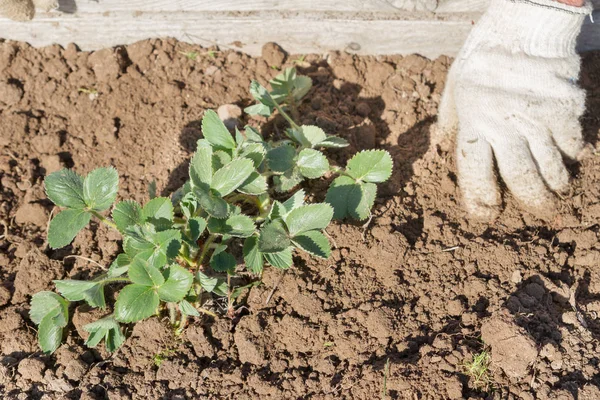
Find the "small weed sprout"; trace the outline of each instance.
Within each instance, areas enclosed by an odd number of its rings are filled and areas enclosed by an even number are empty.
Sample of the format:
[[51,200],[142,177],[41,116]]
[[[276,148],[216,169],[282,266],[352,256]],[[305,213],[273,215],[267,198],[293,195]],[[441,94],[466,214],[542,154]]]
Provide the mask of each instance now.
[[[284,270],[293,266],[293,251],[301,250],[315,257],[328,258],[331,251],[328,238],[322,233],[332,219],[368,219],[376,196],[377,184],[386,181],[392,173],[392,157],[384,150],[370,150],[355,154],[344,167],[330,165],[322,149],[346,147],[345,139],[327,134],[318,126],[300,125],[287,113],[298,114],[297,107],[310,90],[312,83],[308,77],[298,75],[291,67],[271,81],[271,92],[254,80],[249,91],[258,103],[245,109],[247,113],[268,117],[277,111],[289,124],[285,138],[277,140],[263,137],[259,130],[248,126],[232,135],[213,110],[206,111],[202,121],[203,138],[198,141],[197,150],[190,162],[188,181],[170,197],[157,197],[155,184],[150,185],[151,199],[143,205],[129,199],[115,203],[119,186],[118,172],[112,167],[94,169],[85,178],[68,169],[49,174],[45,180],[46,194],[51,201],[63,209],[51,220],[48,231],[48,243],[52,250],[68,246],[93,217],[121,234],[123,250],[105,272],[88,281],[67,279],[54,281],[58,293],[43,291],[32,296],[30,314],[32,321],[38,325],[38,340],[42,350],[49,354],[59,347],[68,322],[70,303],[84,301],[91,307],[112,310],[106,317],[83,326],[90,334],[85,343],[92,348],[103,340],[107,349],[113,353],[125,340],[121,324],[134,323],[158,314],[167,315],[177,333],[181,333],[189,318],[203,314],[216,317],[216,313],[208,310],[211,304],[226,304],[225,315],[233,318],[237,314],[236,302],[246,290],[260,283],[260,279],[241,287],[235,287],[231,279],[244,268],[259,279],[265,264]],[[298,186],[307,179],[318,179],[327,174],[338,175],[329,186],[324,203],[307,203],[305,191]],[[114,305],[108,304],[104,292],[105,286],[117,284],[120,291]]]
[[489,391],[492,387],[492,378],[490,370],[489,370],[491,362],[491,356],[489,352],[484,350],[479,353],[472,356],[472,361],[464,363],[464,366],[466,373],[472,381],[473,387],[482,390]]
[[387,358],[386,361],[384,368],[383,378],[382,393],[382,400],[385,400],[387,397],[387,382],[389,373],[390,363],[389,358]]
[[93,88],[89,88],[81,87],[83,88],[78,88],[78,92],[80,93],[89,94],[95,95],[98,94],[98,93],[97,89]]
[[[179,53],[183,55],[188,59],[192,61],[196,61],[201,54],[202,53],[200,53],[196,51],[179,51]],[[208,50],[205,54],[209,56],[209,57],[213,59],[216,58],[216,54],[220,52],[219,51],[213,50]]]

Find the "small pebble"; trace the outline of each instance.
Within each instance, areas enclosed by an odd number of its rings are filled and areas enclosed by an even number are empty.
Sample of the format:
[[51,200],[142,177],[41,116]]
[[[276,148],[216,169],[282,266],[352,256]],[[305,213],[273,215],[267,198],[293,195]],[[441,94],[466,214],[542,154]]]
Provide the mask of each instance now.
[[522,282],[522,276],[520,271],[519,270],[515,270],[512,274],[511,277],[511,281],[516,284],[518,284]]

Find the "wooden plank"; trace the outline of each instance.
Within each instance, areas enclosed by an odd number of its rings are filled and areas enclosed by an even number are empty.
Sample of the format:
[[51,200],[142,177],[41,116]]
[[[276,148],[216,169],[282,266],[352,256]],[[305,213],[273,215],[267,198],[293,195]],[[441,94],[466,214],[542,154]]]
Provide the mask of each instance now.
[[194,12],[143,14],[134,19],[128,14],[122,15],[114,14],[109,18],[99,14],[88,14],[83,17],[60,18],[40,17],[26,24],[0,21],[0,30],[2,36],[8,39],[28,42],[37,47],[57,43],[63,46],[71,42],[77,43],[83,50],[89,50],[130,43],[149,38],[160,37],[174,37],[182,41],[207,45],[215,44],[232,47],[231,43],[238,41],[243,43],[241,50],[253,55],[258,55],[264,42],[275,41],[292,53],[308,53],[347,49],[360,54],[403,54],[418,53],[430,57],[436,57],[441,54],[453,54],[458,50],[472,27],[471,20],[459,21],[438,21],[311,19],[300,16],[288,19],[275,15],[268,17],[261,15],[242,19],[235,15],[225,16]]
[[440,0],[436,12],[482,12],[486,9],[489,4],[490,0]]
[[[33,21],[26,23],[18,23],[0,18],[0,38],[23,41],[38,47],[57,43],[64,46],[74,41],[85,51],[129,43],[149,38],[162,37],[174,37],[182,41],[207,46],[214,44],[224,47],[231,47],[255,55],[259,54],[263,44],[273,40],[292,53],[317,53],[332,50],[345,50],[363,54],[404,54],[417,53],[430,57],[436,57],[441,54],[454,55],[458,51],[480,13],[443,12],[437,16],[429,12],[366,12],[270,11],[220,12],[198,11],[132,12],[128,5],[144,5],[138,0],[133,0],[121,11],[104,12],[99,8],[97,12],[79,11],[75,14],[49,13],[39,13]],[[580,50],[600,49],[600,24],[591,24],[588,18],[580,42]],[[194,3],[187,0],[176,0],[164,7],[181,7]],[[79,1],[81,6],[100,7],[94,1]],[[595,20],[600,21],[600,12],[595,12]],[[287,0],[281,0],[278,4],[282,4]],[[241,42],[240,46],[231,44]]]
[[248,11],[325,11],[342,12],[346,11],[367,12],[379,12],[383,11],[390,12],[405,10],[413,11],[434,10],[438,0],[300,0],[167,0],[103,0],[99,1],[87,0],[60,0],[62,10],[72,13],[125,12],[137,13],[144,12],[179,12],[184,11],[189,12],[194,11],[198,12],[219,11],[243,12]]

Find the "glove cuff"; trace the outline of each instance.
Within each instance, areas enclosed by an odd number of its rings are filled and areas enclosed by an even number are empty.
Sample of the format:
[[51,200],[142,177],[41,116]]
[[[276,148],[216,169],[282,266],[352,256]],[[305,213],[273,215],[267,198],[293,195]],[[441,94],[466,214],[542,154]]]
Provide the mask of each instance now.
[[481,42],[487,42],[493,45],[508,46],[510,51],[521,51],[533,56],[550,57],[563,57],[575,54],[576,41],[585,18],[592,13],[593,8],[589,0],[581,7],[570,6],[554,0],[492,0],[488,9],[478,24],[482,31],[479,37]]

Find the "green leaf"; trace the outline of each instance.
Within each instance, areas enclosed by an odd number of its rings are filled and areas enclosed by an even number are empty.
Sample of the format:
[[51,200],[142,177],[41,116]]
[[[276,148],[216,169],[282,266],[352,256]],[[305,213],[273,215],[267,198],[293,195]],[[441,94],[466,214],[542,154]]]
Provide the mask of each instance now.
[[292,241],[296,246],[315,256],[326,259],[329,258],[331,251],[330,245],[328,240],[321,232],[317,231],[308,231],[294,237]]
[[228,195],[242,185],[248,178],[254,170],[254,165],[252,161],[248,159],[237,159],[232,161],[214,173],[213,180],[212,189],[216,191],[221,197]]
[[104,293],[104,289],[105,283],[99,283],[92,287],[84,293],[84,299],[91,307],[105,309],[106,307],[106,303]]
[[80,301],[84,299],[84,292],[97,284],[96,282],[90,281],[72,280],[54,280],[55,285],[58,292],[65,298],[70,301]]
[[294,88],[294,82],[296,78],[296,68],[286,68],[283,72],[277,75],[274,79],[270,80],[271,87],[273,87],[272,96],[276,101],[280,102],[284,100],[287,96],[291,94]]
[[235,149],[236,144],[232,136],[218,116],[218,114],[212,110],[207,110],[202,120],[202,128],[203,136],[214,146],[218,148],[231,149]]
[[255,168],[260,167],[266,155],[266,151],[264,145],[261,143],[246,143],[242,148],[239,155],[241,157],[247,158],[252,160],[254,164]]
[[117,329],[109,330],[108,334],[105,340],[105,346],[109,352],[113,352],[117,350],[125,341],[125,337],[120,329],[116,330]]
[[268,263],[277,268],[284,269],[291,267],[293,263],[292,254],[292,246],[282,251],[274,253],[265,253],[264,256]]
[[107,275],[109,278],[118,277],[124,274],[128,271],[131,262],[131,258],[125,253],[120,253],[117,257],[113,262],[109,268]]
[[86,176],[83,182],[83,197],[88,208],[98,212],[108,209],[114,202],[118,191],[119,179],[117,171],[112,167],[106,168],[99,168],[92,171]]
[[297,162],[298,169],[303,176],[310,179],[315,179],[324,175],[329,169],[329,163],[324,154],[317,150],[311,149],[303,149],[299,154]]
[[174,264],[164,271],[166,280],[158,289],[158,295],[162,301],[171,302],[176,302],[182,300],[189,291],[193,281],[193,277],[192,273],[177,264]]
[[260,103],[244,108],[244,112],[250,115],[261,115],[259,116],[269,117],[272,113],[273,111],[273,107],[270,107]]
[[[184,195],[178,199],[178,201],[181,212],[185,218],[190,219],[198,213],[199,206],[197,198],[194,193],[189,192]],[[172,204],[178,204],[172,200]]]
[[66,324],[62,325],[56,322],[55,316],[49,314],[44,317],[40,323],[38,329],[38,341],[41,349],[47,354],[52,353],[59,347],[62,341],[63,329]]
[[312,86],[312,80],[307,76],[297,76],[294,82],[294,89],[292,94],[297,103],[309,92]]
[[268,189],[267,180],[265,176],[259,174],[258,172],[254,171],[248,178],[237,190],[242,193],[253,195],[257,195],[265,193]]
[[210,293],[214,293],[220,296],[227,296],[228,291],[228,287],[226,281],[222,279],[214,277],[210,277],[206,275],[199,270],[196,274],[196,278],[204,290]]
[[191,190],[192,192],[192,186],[189,180],[187,182],[175,191],[171,196],[171,200],[172,204],[176,205],[185,201],[189,201]]
[[65,209],[57,214],[51,221],[48,232],[48,244],[53,249],[57,249],[69,245],[73,240],[80,230],[87,226],[91,218],[91,214],[82,210],[74,209]]
[[245,142],[245,138],[244,137],[236,126],[235,129],[235,140],[237,147],[238,151]]
[[203,187],[208,188],[212,182],[213,170],[213,151],[212,147],[203,146],[199,146],[196,152],[190,161],[189,174],[192,187]]
[[[340,220],[349,216],[349,204],[351,196],[358,197],[358,202],[360,202],[360,198],[362,195],[359,184],[353,179],[347,176],[340,176],[333,181],[328,190],[326,196],[326,202],[330,204],[334,209],[334,218]],[[355,198],[355,203],[357,203]]]
[[324,140],[320,142],[319,141],[318,147],[331,148],[341,148],[346,147],[350,144],[345,139],[335,136],[329,136]]
[[299,102],[308,92],[312,86],[312,80],[306,76],[296,76],[296,68],[287,68],[284,72],[275,77],[270,83],[273,89],[272,95],[275,100],[279,102],[284,102],[290,96],[292,96],[296,102]]
[[301,128],[295,129],[297,128],[291,127],[285,130],[286,135],[292,139],[294,141],[304,147],[310,148],[312,145],[308,139],[307,139],[303,133]]
[[392,172],[393,162],[389,152],[382,150],[367,150],[354,155],[347,165],[347,171],[349,175],[357,180],[374,183],[379,183],[388,180]]
[[126,200],[118,203],[115,207],[112,212],[112,216],[115,223],[120,232],[124,232],[126,228],[143,222],[142,212],[142,208],[137,202],[130,200]]
[[86,207],[83,194],[83,178],[71,170],[64,169],[50,174],[46,177],[44,181],[46,193],[49,199],[55,204],[59,206],[77,209],[82,209]]
[[54,280],[55,285],[58,292],[69,301],[79,301],[84,300],[92,307],[96,307],[105,308],[106,306],[104,294],[104,284],[102,280],[96,281],[64,280]]
[[159,303],[159,297],[155,288],[148,286],[137,284],[131,284],[124,287],[119,294],[115,306],[115,319],[120,322],[128,323],[140,321],[155,314]]
[[124,247],[126,252],[131,258],[138,257],[143,259],[156,268],[161,268],[169,261],[175,258],[178,254],[179,249],[181,245],[181,236],[180,231],[174,229],[157,232],[151,224],[146,224],[141,226],[137,226],[127,229]]
[[264,253],[274,253],[282,251],[292,245],[284,224],[282,220],[277,219],[265,224],[261,227],[259,241],[259,250]]
[[375,184],[371,183],[358,183],[352,178],[345,176],[340,176],[334,180],[327,192],[326,198],[326,202],[330,204],[334,207],[334,219],[342,219],[348,216],[358,220],[364,220],[370,215],[370,211],[374,203],[377,188]]
[[273,181],[275,185],[275,189],[279,192],[286,192],[291,190],[299,184],[304,180],[304,178],[297,168],[292,168],[294,169],[289,170],[282,175],[274,176]]
[[196,308],[190,303],[186,300],[185,299],[180,301],[178,305],[179,305],[180,312],[185,315],[198,317],[201,315],[200,314]]
[[285,222],[287,226],[289,233],[292,237],[311,230],[320,230],[326,228],[329,224],[333,216],[333,209],[329,204],[323,203],[316,203],[302,206],[291,211],[285,218]]
[[301,126],[302,134],[306,140],[310,145],[311,148],[316,146],[327,138],[326,133],[320,128],[316,126],[308,125]]
[[212,159],[212,165],[213,171],[216,171],[220,169],[232,161],[232,156],[228,153],[222,150],[218,150],[214,152]]
[[220,245],[213,253],[210,260],[210,264],[213,269],[218,272],[224,272],[233,273],[237,264],[235,257],[231,254],[225,251],[228,246]]
[[276,200],[274,201],[273,201],[272,205],[266,220],[269,221],[277,219],[281,219],[287,212],[282,203]]
[[52,292],[44,291],[33,295],[31,302],[30,317],[33,322],[39,325],[38,330],[38,341],[41,348],[45,353],[52,353],[59,347],[62,340],[63,328],[68,324],[68,307],[69,303],[60,296]]
[[261,251],[260,253],[258,242],[258,236],[251,236],[246,239],[244,243],[243,250],[244,261],[248,269],[253,273],[257,275],[261,274],[263,270],[263,255]]
[[112,314],[97,321],[84,325],[83,329],[91,333],[85,343],[89,347],[96,347],[102,339],[105,339],[105,344],[108,351],[113,352],[117,350],[125,341],[125,337],[121,330],[119,323],[115,320]]
[[136,284],[154,287],[162,286],[165,281],[164,277],[158,269],[139,257],[135,257],[129,267],[128,276],[131,281]]
[[267,156],[267,162],[270,169],[275,172],[283,173],[293,168],[294,164],[295,151],[294,147],[288,145],[284,145],[272,149],[268,151]]
[[199,238],[206,228],[207,224],[206,220],[200,217],[195,217],[188,220],[188,238],[190,242],[196,242]]
[[208,231],[213,234],[226,235],[237,237],[247,237],[253,234],[256,228],[252,218],[245,215],[233,215],[226,219],[220,219],[210,218],[208,221]]
[[218,193],[216,193],[212,190],[204,191],[198,188],[194,188],[194,193],[202,209],[211,216],[215,218],[226,218],[229,214],[229,207],[227,202],[220,197]]
[[259,131],[254,128],[254,127],[248,125],[246,126],[245,127],[245,133],[247,141],[252,142],[259,143],[263,143],[264,140],[262,136]]
[[285,208],[285,212],[286,214],[297,208],[298,208],[304,205],[304,200],[306,196],[305,190],[301,189],[296,192],[283,203],[283,207]]
[[57,294],[49,291],[43,291],[32,295],[30,313],[29,311],[30,318],[34,323],[39,325],[44,317],[49,314],[56,315],[59,313],[63,315],[65,319],[68,319],[68,308],[69,304],[67,301]]
[[266,88],[259,83],[257,81],[253,80],[250,85],[250,93],[254,99],[258,101],[262,104],[267,106],[271,111],[275,104],[272,98]]
[[174,215],[174,209],[170,199],[163,197],[158,197],[151,200],[143,207],[142,214],[143,220],[152,224],[158,229],[167,229],[172,226],[172,223]]
[[358,220],[363,220],[369,217],[372,208],[376,197],[377,190],[377,186],[373,183],[362,183],[360,186],[360,192],[361,194],[359,202],[358,200],[358,196],[350,195],[349,202],[349,212],[351,217]]

